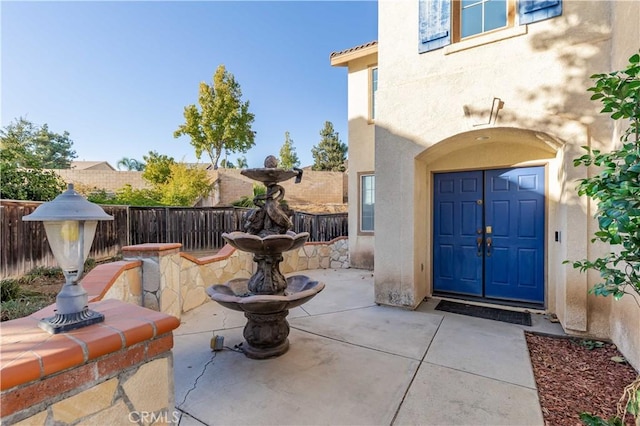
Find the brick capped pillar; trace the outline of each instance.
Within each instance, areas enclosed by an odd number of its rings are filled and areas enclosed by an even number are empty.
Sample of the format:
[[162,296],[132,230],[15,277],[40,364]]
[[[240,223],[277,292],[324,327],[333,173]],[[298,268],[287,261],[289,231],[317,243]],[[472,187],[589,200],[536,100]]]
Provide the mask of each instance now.
[[178,243],[150,243],[123,247],[123,259],[128,260],[142,260],[142,305],[148,308],[181,318],[182,307],[180,289],[180,278],[181,264],[180,249],[182,245]]
[[161,424],[178,424],[178,413],[175,409],[172,350],[173,344],[173,332],[180,324],[176,317],[112,299],[90,304],[90,309],[105,314],[104,322],[52,336],[38,327],[39,319],[53,315],[54,305],[24,318],[3,322],[0,331],[0,392],[1,423],[9,425],[89,424],[120,425],[134,424],[142,416],[155,418]]

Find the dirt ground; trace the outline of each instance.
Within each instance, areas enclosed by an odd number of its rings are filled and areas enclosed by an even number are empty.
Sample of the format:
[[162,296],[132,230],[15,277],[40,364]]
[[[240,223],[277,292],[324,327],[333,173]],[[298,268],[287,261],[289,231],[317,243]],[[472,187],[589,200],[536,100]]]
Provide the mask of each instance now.
[[[581,412],[588,412],[606,419],[616,415],[616,407],[625,387],[635,380],[638,373],[627,362],[617,362],[613,359],[624,359],[614,344],[587,340],[550,337],[526,333],[526,337],[545,422],[547,426],[582,425],[579,416]],[[632,417],[627,415],[625,424],[630,426],[634,425]],[[602,347],[589,348],[603,343]]]

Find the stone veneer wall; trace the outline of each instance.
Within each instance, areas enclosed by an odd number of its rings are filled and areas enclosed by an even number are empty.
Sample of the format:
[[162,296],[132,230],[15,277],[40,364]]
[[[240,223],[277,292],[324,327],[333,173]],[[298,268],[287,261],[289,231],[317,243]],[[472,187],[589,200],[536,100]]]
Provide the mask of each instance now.
[[[180,282],[180,288],[182,303],[182,312],[186,312],[199,306],[210,300],[205,288],[215,284],[222,284],[234,278],[249,278],[255,271],[255,265],[252,254],[236,250],[227,244],[216,255],[202,258],[196,258],[184,253],[179,253],[182,258]],[[298,250],[283,253],[283,260],[280,266],[281,272],[285,274],[312,269],[334,269],[349,268],[348,239],[344,237],[340,237],[329,242],[317,242],[307,243]]]
[[[174,243],[162,244],[150,244],[152,243],[123,247],[123,256],[125,260],[138,260],[142,262],[142,306],[181,318],[182,306],[180,295],[180,285],[181,267],[179,255],[181,244]],[[134,293],[135,289],[129,292]]]
[[[255,265],[252,254],[236,250],[227,244],[216,255],[199,258],[180,252],[180,244],[171,243],[167,244],[146,244],[123,247],[124,260],[97,266],[84,277],[82,284],[89,294],[90,301],[113,298],[163,312],[180,318],[181,314],[197,307],[210,300],[206,293],[206,288],[215,284],[222,284],[234,278],[249,278],[255,271]],[[280,270],[285,274],[312,269],[341,269],[350,267],[347,237],[340,237],[328,242],[310,242],[297,250],[284,253]]]

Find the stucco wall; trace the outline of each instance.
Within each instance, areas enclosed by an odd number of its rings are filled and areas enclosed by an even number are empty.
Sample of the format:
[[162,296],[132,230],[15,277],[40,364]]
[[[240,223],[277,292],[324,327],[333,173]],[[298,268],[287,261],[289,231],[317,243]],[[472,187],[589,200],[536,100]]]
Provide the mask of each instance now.
[[[561,141],[572,141],[567,149],[570,158],[577,153],[576,146],[594,144],[607,138],[607,122],[589,129],[586,123],[597,119],[586,95],[591,70],[607,68],[609,40],[608,5],[602,2],[565,2],[565,12],[562,17],[526,26],[526,32],[510,38],[460,51],[441,49],[423,54],[417,54],[417,10],[412,3],[384,1],[380,2],[379,54],[381,80],[379,85],[380,111],[376,131],[376,171],[388,170],[392,176],[377,178],[377,205],[376,279],[379,287],[388,289],[380,293],[379,302],[389,302],[399,294],[413,293],[414,297],[401,296],[403,303],[415,304],[430,291],[429,277],[414,257],[417,250],[428,263],[427,233],[429,213],[428,205],[416,205],[416,196],[429,189],[421,179],[434,170],[412,162],[426,148],[459,134],[479,129],[487,122],[492,100],[495,96],[506,102],[498,121],[500,126],[536,130]],[[585,219],[580,229],[566,229],[564,233],[576,255],[586,254]],[[568,166],[571,160],[559,159],[563,176],[548,183],[552,191],[579,177],[580,171]],[[493,154],[481,167],[496,167],[514,164],[503,156],[504,151]],[[570,320],[579,330],[587,325],[579,315]],[[480,168],[481,158],[470,156],[471,168]],[[549,227],[560,231],[556,218],[550,218]],[[458,150],[478,142],[470,138]],[[405,244],[389,243],[397,240],[401,234]],[[470,166],[452,165],[449,169],[462,169]],[[577,209],[584,216],[584,207]],[[573,234],[580,240],[573,242]]]
[[[285,200],[293,204],[339,204],[343,203],[344,194],[343,185],[343,173],[305,170],[301,182],[297,185],[294,178],[280,184],[285,190]],[[222,205],[229,204],[240,199],[244,196],[252,196],[254,181],[240,174],[240,170],[229,170],[219,171],[218,176],[220,192],[219,201]]]
[[369,67],[377,63],[377,55],[372,54],[348,63],[348,108],[349,130],[348,138],[349,146],[349,171],[348,184],[351,197],[349,204],[349,250],[352,267],[372,270],[374,266],[374,238],[371,234],[359,232],[359,218],[360,194],[359,189],[361,172],[374,172],[374,146],[375,126],[369,119],[369,95],[370,91],[369,76]]
[[[379,4],[379,61],[378,112],[375,133],[376,207],[375,270],[376,302],[413,307],[431,292],[431,198],[430,176],[433,172],[544,164],[547,173],[546,240],[546,309],[558,314],[565,328],[574,333],[609,334],[610,301],[588,296],[588,290],[599,277],[580,273],[562,262],[596,255],[605,249],[588,243],[597,226],[592,219],[595,206],[586,199],[576,197],[575,180],[586,176],[586,169],[573,167],[572,159],[581,154],[581,145],[607,149],[613,145],[611,121],[599,113],[599,105],[589,100],[590,74],[613,70],[611,52],[626,59],[638,48],[638,4],[634,2],[563,1],[563,16],[503,31],[499,36],[481,36],[470,42],[457,44],[418,55],[418,9],[413,2],[381,0]],[[504,103],[496,124],[488,122],[493,98],[500,98]],[[559,232],[560,241],[554,241],[555,232]],[[613,21],[617,31],[612,34]]]
[[114,191],[123,187],[127,184],[131,185],[135,189],[150,189],[151,187],[142,177],[142,172],[132,171],[96,170],[55,169],[53,171],[61,177],[66,183],[72,183],[77,187],[85,187],[88,189],[105,189],[108,191]]

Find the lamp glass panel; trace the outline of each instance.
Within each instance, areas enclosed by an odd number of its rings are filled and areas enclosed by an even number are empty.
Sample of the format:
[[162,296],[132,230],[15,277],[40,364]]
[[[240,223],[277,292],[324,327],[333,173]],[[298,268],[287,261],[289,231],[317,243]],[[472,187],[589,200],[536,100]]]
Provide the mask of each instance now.
[[67,271],[72,271],[81,270],[88,255],[94,238],[97,226],[97,221],[82,221],[68,220],[66,221],[45,221],[44,226],[51,249],[62,270]]

